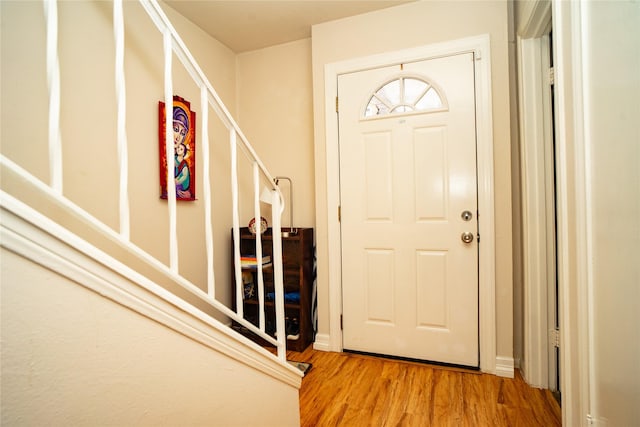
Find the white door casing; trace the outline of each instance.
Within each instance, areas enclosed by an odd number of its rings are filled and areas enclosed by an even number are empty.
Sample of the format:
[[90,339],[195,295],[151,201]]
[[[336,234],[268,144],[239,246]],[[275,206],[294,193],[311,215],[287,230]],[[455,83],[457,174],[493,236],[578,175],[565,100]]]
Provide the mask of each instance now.
[[496,350],[495,269],[494,194],[491,82],[490,39],[488,34],[451,41],[326,64],[324,76],[325,88],[326,178],[326,199],[328,275],[328,332],[317,334],[314,348],[329,351],[342,351],[342,332],[340,325],[342,298],[340,227],[338,218],[339,198],[339,175],[338,130],[335,103],[337,92],[337,75],[393,64],[405,63],[466,52],[474,52],[476,61],[475,73],[476,128],[479,224],[479,233],[482,237],[482,244],[479,253],[479,289],[480,369],[484,372],[513,377],[513,361],[498,356]]
[[555,213],[553,135],[550,77],[549,73],[551,48],[549,34],[552,29],[551,2],[539,0],[523,3],[522,19],[518,29],[518,91],[519,111],[522,218],[523,265],[523,342],[521,370],[525,381],[532,386],[558,390],[556,358],[552,331],[555,327],[556,281]]
[[[478,367],[478,346],[477,203],[474,92],[474,56],[471,52],[456,55],[340,75],[338,80],[339,106],[343,309],[343,340],[347,349]],[[431,85],[431,107],[418,113],[405,105],[398,106],[402,112],[385,112],[364,114],[371,94],[384,85],[380,96],[388,95],[394,98],[404,89],[416,87],[418,95]],[[471,233],[475,240],[466,243],[461,240],[462,233]],[[405,104],[413,104],[417,95],[408,93]],[[465,220],[460,214],[467,210],[471,216]]]

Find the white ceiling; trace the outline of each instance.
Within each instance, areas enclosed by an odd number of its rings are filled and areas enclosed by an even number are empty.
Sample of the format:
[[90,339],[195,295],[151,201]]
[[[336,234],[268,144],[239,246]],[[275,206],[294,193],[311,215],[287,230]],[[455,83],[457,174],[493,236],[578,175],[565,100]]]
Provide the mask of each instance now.
[[244,52],[310,37],[312,25],[394,6],[416,0],[283,0],[279,1],[267,0],[165,0],[166,3],[236,53]]

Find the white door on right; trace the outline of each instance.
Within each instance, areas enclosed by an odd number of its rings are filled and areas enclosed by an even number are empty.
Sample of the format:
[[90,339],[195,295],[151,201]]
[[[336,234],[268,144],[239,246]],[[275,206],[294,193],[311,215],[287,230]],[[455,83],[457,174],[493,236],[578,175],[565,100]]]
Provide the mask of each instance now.
[[340,167],[343,311],[343,348],[351,350],[478,367],[478,244],[474,63],[473,52],[341,75],[338,80]]

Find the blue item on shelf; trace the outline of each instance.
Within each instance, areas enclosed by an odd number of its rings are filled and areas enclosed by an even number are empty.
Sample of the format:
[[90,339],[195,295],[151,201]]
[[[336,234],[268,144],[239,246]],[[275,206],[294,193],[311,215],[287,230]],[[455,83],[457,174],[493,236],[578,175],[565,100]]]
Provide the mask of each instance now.
[[300,301],[300,293],[298,292],[287,292],[289,293],[285,293],[285,302],[295,303],[299,303]]
[[[286,292],[284,296],[285,302],[290,303],[299,303],[300,301],[300,293],[298,292]],[[266,294],[266,299],[272,301],[275,299],[275,294],[274,292],[270,292]]]

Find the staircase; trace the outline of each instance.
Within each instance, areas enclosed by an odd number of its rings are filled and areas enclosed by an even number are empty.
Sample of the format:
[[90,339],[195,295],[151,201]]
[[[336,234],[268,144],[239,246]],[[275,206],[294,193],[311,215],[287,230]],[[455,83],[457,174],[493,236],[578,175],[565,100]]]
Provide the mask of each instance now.
[[[128,424],[297,425],[301,373],[286,362],[280,229],[283,200],[278,187],[159,3],[154,0],[131,2],[31,2],[2,2],[2,143],[0,156],[2,277],[2,422],[65,424],[124,423]],[[265,332],[264,316],[255,325],[243,319],[242,289],[230,295],[231,278],[242,284],[238,248],[232,246],[247,218],[266,217],[273,230],[273,263],[276,285],[276,339]],[[167,171],[175,171],[178,165],[174,135],[174,98],[176,94],[189,99],[196,113],[194,192],[187,202],[173,181],[173,173],[163,177],[158,159],[165,158]],[[232,321],[243,326],[277,349],[275,355],[232,330]],[[263,247],[258,233],[255,252],[259,258]],[[164,117],[158,115],[160,100],[165,104]],[[203,39],[194,28],[190,36]]]

